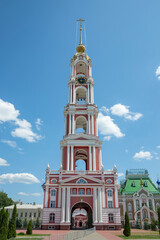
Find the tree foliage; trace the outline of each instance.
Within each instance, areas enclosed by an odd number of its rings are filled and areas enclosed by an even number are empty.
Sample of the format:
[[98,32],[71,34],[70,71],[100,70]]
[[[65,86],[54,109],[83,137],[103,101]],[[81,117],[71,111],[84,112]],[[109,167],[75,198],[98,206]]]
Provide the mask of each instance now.
[[8,198],[8,195],[4,192],[0,191],[0,208],[5,207],[11,205],[15,204],[14,203],[13,200],[10,198]]
[[131,230],[129,220],[128,214],[126,211],[125,216],[125,223],[124,227],[123,234],[128,237],[129,236],[131,235]]
[[159,234],[160,236],[160,206],[159,206],[157,211],[158,217],[158,224]]
[[22,223],[22,219],[21,218],[17,218],[16,223],[16,228],[22,228],[23,224]]
[[40,228],[41,226],[39,217],[37,217],[35,225],[36,228]]
[[11,238],[16,237],[16,221],[17,211],[16,204],[13,209],[11,220],[10,219],[9,225],[8,238]]
[[3,240],[7,240],[8,230],[8,222],[9,216],[8,209],[5,211],[3,207],[0,212],[0,239]]
[[28,225],[28,224],[26,217],[23,223],[23,228],[25,228],[26,229]]
[[32,220],[30,220],[28,224],[27,230],[26,233],[27,235],[31,235],[32,233]]

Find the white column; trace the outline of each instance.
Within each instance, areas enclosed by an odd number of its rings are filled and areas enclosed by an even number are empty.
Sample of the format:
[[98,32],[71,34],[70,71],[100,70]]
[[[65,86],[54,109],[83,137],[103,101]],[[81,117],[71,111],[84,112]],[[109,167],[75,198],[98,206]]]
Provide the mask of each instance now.
[[94,103],[94,87],[92,85],[92,103]]
[[91,129],[90,122],[90,114],[88,114],[88,134],[91,134],[91,130],[90,132]]
[[89,83],[88,85],[88,90],[87,97],[87,101],[89,104]]
[[65,197],[66,199],[65,195],[65,191],[66,193],[65,188],[64,186],[62,189],[62,209],[61,222],[65,222]]
[[60,167],[63,171],[63,147],[61,147],[61,162]]
[[115,186],[115,207],[118,208],[118,195],[117,186]]
[[71,86],[69,84],[69,103],[71,103]]
[[90,92],[91,104],[93,104],[93,100],[92,91],[92,85],[90,85]]
[[134,200],[134,213],[137,211],[136,206],[136,199],[134,198],[133,202]]
[[58,208],[62,207],[61,206],[61,187],[59,187],[58,192]]
[[70,146],[67,146],[67,170],[69,170],[70,156]]
[[94,127],[93,114],[91,116],[91,120],[92,130],[92,134],[94,134]]
[[125,217],[126,207],[126,200],[124,195],[123,202],[123,214]]
[[70,187],[67,187],[67,202],[66,215],[66,222],[70,222]]
[[75,84],[73,84],[73,102],[75,105]]
[[48,206],[48,187],[47,185],[45,192],[45,208],[49,207]]
[[152,199],[152,203],[153,211],[155,211],[155,204],[154,199]]
[[102,222],[102,207],[101,194],[101,187],[99,187],[98,190],[98,208],[99,218],[99,222]]
[[102,190],[102,194],[103,204],[103,208],[105,208],[105,187],[103,186]]
[[74,114],[72,114],[72,134],[76,133],[75,132],[75,125],[74,122],[75,124],[74,118]]
[[71,112],[69,115],[69,134],[71,134]]
[[89,170],[92,171],[92,164],[91,151],[91,146],[89,146]]
[[95,146],[93,146],[93,171],[96,171],[96,164],[95,151]]
[[93,207],[94,205],[93,210],[93,215],[94,223],[97,223],[97,189],[95,188],[93,188]]
[[99,167],[100,171],[102,167],[102,152],[100,147],[99,149]]
[[72,103],[73,102],[72,97],[72,85],[70,86],[71,88],[71,92],[70,103]]
[[96,136],[98,136],[98,119],[96,115]]
[[71,146],[71,171],[73,171],[73,146]]

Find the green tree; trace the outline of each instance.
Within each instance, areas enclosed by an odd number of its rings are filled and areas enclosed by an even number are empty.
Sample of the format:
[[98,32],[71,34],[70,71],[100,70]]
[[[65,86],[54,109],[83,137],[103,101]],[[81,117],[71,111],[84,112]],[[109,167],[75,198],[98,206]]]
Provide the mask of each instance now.
[[22,225],[22,219],[21,218],[17,218],[16,223],[16,227],[18,228],[22,228],[23,223]]
[[28,224],[26,217],[23,223],[23,227],[26,229],[28,225]]
[[26,233],[27,235],[31,235],[32,233],[32,220],[30,220],[28,224],[27,230]]
[[136,225],[136,229],[141,229],[141,225],[139,221],[137,219]]
[[4,192],[0,191],[0,208],[7,206],[12,205],[14,204],[13,200],[10,198],[8,198],[8,195]]
[[156,230],[157,222],[156,220],[152,219],[151,224],[151,230],[154,231]]
[[0,229],[0,239],[3,240],[7,240],[8,230],[8,221],[9,217],[8,208],[5,212],[3,207],[3,211],[1,213],[1,221],[0,226],[1,224]]
[[126,211],[125,216],[125,223],[124,227],[123,234],[128,237],[129,236],[131,235],[131,230],[129,220],[128,214]]
[[160,236],[160,205],[157,210],[158,218],[158,224],[159,234]]
[[16,204],[13,209],[11,220],[10,219],[9,225],[8,238],[11,238],[16,237],[16,223],[17,209]]
[[35,225],[36,228],[40,228],[40,226],[41,226],[39,217],[37,217]]

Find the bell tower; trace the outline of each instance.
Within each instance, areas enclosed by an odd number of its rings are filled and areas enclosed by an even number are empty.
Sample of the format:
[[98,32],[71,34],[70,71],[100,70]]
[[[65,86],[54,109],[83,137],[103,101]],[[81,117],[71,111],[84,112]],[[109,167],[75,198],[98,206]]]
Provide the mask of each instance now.
[[[96,227],[96,229],[120,229],[121,225],[120,212],[118,200],[118,178],[116,166],[111,170],[105,171],[102,165],[102,160],[101,149],[102,143],[99,139],[98,134],[98,109],[94,102],[94,81],[92,75],[92,65],[90,57],[85,53],[86,49],[82,42],[82,23],[84,20],[80,19],[80,42],[76,49],[76,53],[72,58],[70,63],[71,71],[70,77],[68,83],[68,90],[69,95],[68,102],[64,109],[64,116],[65,122],[63,139],[60,143],[61,153],[60,170],[50,170],[49,164],[47,167],[45,182],[42,186],[44,191],[44,203],[42,225],[42,229],[75,229],[83,226],[76,224],[80,222],[81,214],[79,213],[85,212],[84,218],[87,219],[84,223],[83,227],[86,228]],[[82,161],[84,164],[84,170],[77,169],[77,162]],[[76,215],[76,223],[74,220]]]
[[91,60],[85,52],[85,47],[82,43],[82,21],[85,20],[80,19],[80,38],[80,42],[76,50],[76,54],[72,57],[70,65],[71,69],[71,73],[70,78],[68,82],[69,94],[69,101],[65,108],[64,114],[65,120],[65,134],[61,143],[61,169],[67,171],[75,171],[76,161],[80,159],[85,161],[87,171],[96,171],[101,170],[102,165],[101,160],[101,146],[102,142],[99,141],[98,132],[98,112],[97,107],[94,103],[94,83],[92,75],[92,65]]

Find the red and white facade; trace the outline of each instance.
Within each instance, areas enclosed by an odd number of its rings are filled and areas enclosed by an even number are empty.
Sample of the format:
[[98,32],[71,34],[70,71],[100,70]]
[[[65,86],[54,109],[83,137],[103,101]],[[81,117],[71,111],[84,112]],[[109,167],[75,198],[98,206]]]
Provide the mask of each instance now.
[[[97,107],[94,103],[94,82],[92,76],[92,67],[91,60],[85,52],[85,48],[81,43],[77,48],[77,52],[73,57],[71,61],[71,75],[68,83],[69,91],[69,103],[66,105],[64,113],[65,123],[65,133],[63,139],[60,143],[61,153],[60,170],[56,171],[50,170],[49,165],[46,170],[46,179],[43,185],[44,193],[44,203],[42,225],[42,229],[48,229],[52,228],[59,229],[70,229],[72,224],[72,214],[75,208],[83,208],[89,213],[92,224],[97,229],[120,229],[121,223],[120,216],[120,212],[118,200],[118,178],[116,166],[112,169],[114,170],[104,171],[102,163],[102,156],[101,149],[102,143],[99,139],[98,134],[98,112]],[[83,160],[86,166],[84,170],[76,170],[76,162],[79,160]]]

